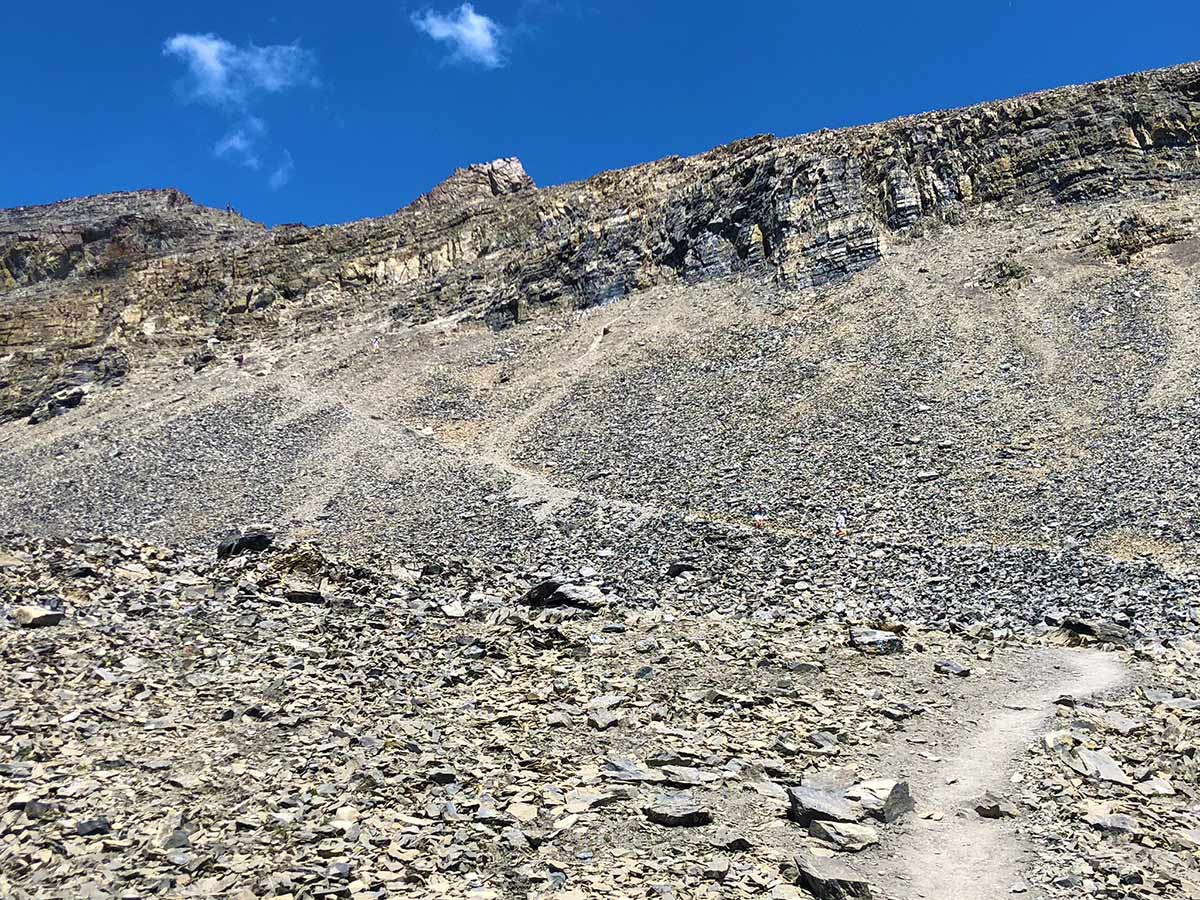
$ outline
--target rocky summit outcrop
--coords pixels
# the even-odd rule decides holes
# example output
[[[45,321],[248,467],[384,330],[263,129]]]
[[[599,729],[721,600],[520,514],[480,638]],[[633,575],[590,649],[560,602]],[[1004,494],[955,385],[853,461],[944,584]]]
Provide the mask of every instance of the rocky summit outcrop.
[[[489,163],[472,165],[466,168],[457,170],[453,175],[417,201],[430,209],[458,207],[504,195],[533,190],[536,186],[517,158],[504,158]]]
[[[464,312],[486,315],[496,325],[520,319],[541,304],[591,306],[660,282],[758,270],[793,284],[823,284],[876,262],[888,241],[927,222],[957,222],[981,204],[1038,201],[1067,203],[1195,177],[1200,170],[1200,66],[1193,64],[957,110],[900,119],[884,124],[782,139],[760,135],[685,160],[675,157],[538,191],[515,159],[460,170],[445,183],[391,216],[337,226],[260,228],[231,213],[200,209],[176,191],[113,195],[0,213],[0,421],[28,415],[60,393],[112,375],[137,354],[166,347],[185,356],[213,337],[224,339],[283,334],[364,310],[416,322]]]

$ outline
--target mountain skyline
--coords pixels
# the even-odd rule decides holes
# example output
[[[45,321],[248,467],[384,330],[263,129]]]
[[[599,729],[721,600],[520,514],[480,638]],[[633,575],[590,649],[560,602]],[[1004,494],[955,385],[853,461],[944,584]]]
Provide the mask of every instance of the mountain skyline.
[[[539,185],[552,185],[671,155],[689,155],[758,133],[792,135],[952,107],[1189,61],[1200,13],[1186,3],[1156,2],[1133,20],[1119,3],[1061,3],[1049,9],[1025,1],[968,10],[941,1],[902,11],[868,2],[849,29],[838,10],[780,5],[759,7],[756,17],[731,15],[721,4],[607,4],[603,9],[543,0],[500,1],[424,7],[377,3],[345,16],[313,4],[247,10],[222,1],[187,13],[143,3],[99,11],[80,4],[26,12],[0,70],[16,132],[0,148],[0,207],[22,206],[111,191],[175,187],[211,207],[234,206],[256,222],[325,224],[387,214],[433,187],[458,167],[516,155]]]

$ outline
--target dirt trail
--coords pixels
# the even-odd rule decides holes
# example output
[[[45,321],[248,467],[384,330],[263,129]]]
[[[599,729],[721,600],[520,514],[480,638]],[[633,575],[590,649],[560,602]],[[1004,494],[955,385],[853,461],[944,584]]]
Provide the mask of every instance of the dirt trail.
[[[509,496],[538,522],[550,525],[556,514],[580,500],[631,517],[630,527],[675,514],[734,532],[755,533],[755,524],[693,510],[684,513],[560,483],[515,459],[515,449],[525,432],[597,369],[615,363],[637,340],[662,340],[687,326],[689,316],[699,315],[690,305],[645,296],[580,314],[566,338],[533,355],[522,376],[506,387],[517,402],[474,439],[463,442],[444,438],[431,427],[409,422],[392,422],[378,417],[380,398],[324,383],[323,373],[292,380],[293,371],[282,371],[270,383],[299,405],[291,413],[295,417],[336,406],[351,418],[329,439],[316,469],[302,482],[292,486],[289,517],[304,529],[306,535],[353,473],[352,461],[359,453],[411,452],[425,444],[470,464],[500,471],[510,478]],[[373,331],[364,331],[355,344],[344,342],[340,348],[341,354],[366,353]],[[427,326],[412,326],[394,333],[391,340],[410,339]],[[723,305],[704,306],[704,317],[711,318]],[[775,533],[797,533],[768,525],[761,526]],[[437,327],[452,327],[454,322],[437,322]]]
[[[574,385],[600,363],[615,357],[637,331],[631,330],[619,338],[613,331],[638,310],[639,301],[635,299],[618,311],[603,309],[593,312],[573,340],[565,345],[546,366],[540,367],[525,380],[527,384],[536,385],[540,392],[533,400],[509,417],[501,420],[471,447],[464,448],[466,454],[477,462],[504,472],[513,479],[510,495],[521,505],[530,506],[537,521],[548,521],[554,513],[567,507],[582,495],[580,491],[551,484],[545,477],[517,463],[512,452],[525,430],[568,394]],[[611,505],[645,516],[657,516],[660,511],[613,499],[608,501]],[[578,348],[586,343],[586,348],[580,352]]]
[[[484,435],[480,443],[480,455],[496,458],[501,463],[510,463],[512,449],[526,428],[568,394],[576,381],[585,375],[601,361],[616,355],[630,337],[608,341],[616,347],[605,347],[606,354],[599,352],[606,337],[627,318],[636,312],[639,304],[635,298],[620,313],[598,316],[562,351],[556,363],[537,371],[535,381],[542,393],[512,417],[504,420]],[[576,354],[576,348],[586,340],[588,347],[581,353]]]
[[[1044,732],[1056,698],[1068,694],[1079,699],[1117,687],[1126,680],[1126,671],[1117,656],[1102,651],[1038,651],[1020,671],[1021,685],[1014,695],[990,694],[992,714],[982,717],[977,728],[957,747],[953,756],[935,765],[916,768],[910,775],[911,790],[919,808],[941,809],[945,817],[940,821],[914,818],[902,836],[888,848],[895,866],[891,871],[894,881],[882,890],[880,895],[898,900],[991,900],[1014,897],[1014,887],[1023,882],[1022,844],[1006,824],[980,818],[972,811],[964,811],[968,802],[990,789],[1004,797],[1013,793],[1010,777],[1024,748]]]

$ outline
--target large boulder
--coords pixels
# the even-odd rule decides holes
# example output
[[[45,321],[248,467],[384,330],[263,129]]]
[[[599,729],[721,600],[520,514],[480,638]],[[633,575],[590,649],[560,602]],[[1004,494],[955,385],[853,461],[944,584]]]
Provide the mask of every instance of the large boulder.
[[[856,785],[846,791],[847,798],[858,802],[867,814],[884,823],[892,823],[905,814],[914,811],[914,805],[907,782],[898,781],[890,779],[873,779]]]
[[[230,531],[221,540],[218,545],[217,552],[218,559],[225,559],[250,553],[259,553],[268,549],[273,544],[273,536],[268,532],[258,529],[253,529],[242,531]]]

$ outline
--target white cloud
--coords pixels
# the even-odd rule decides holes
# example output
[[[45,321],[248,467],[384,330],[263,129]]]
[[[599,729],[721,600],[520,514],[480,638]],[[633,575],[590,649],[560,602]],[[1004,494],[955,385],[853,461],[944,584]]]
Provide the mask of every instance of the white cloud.
[[[189,34],[179,33],[166,40],[162,49],[164,55],[176,57],[185,63],[188,73],[185,85],[188,95],[193,99],[216,106],[243,106],[254,94],[282,92],[292,87],[315,84],[315,55],[296,44],[259,47],[252,44],[239,47],[213,34]]]
[[[183,61],[187,71],[182,87],[188,100],[216,107],[231,123],[226,134],[213,145],[212,152],[216,157],[256,171],[261,169],[263,153],[260,149],[267,131],[266,122],[252,112],[256,100],[265,94],[277,94],[296,87],[317,85],[315,55],[296,44],[259,47],[253,44],[237,46],[214,34],[180,34],[168,38],[162,45],[163,55]],[[291,154],[284,149],[281,161],[268,177],[268,184],[274,191],[282,188],[292,177],[295,167]]]
[[[291,178],[294,171],[294,163],[290,152],[285,149],[280,163],[272,173],[268,181],[269,185],[272,190],[278,190],[285,186]]]
[[[413,25],[420,31],[435,40],[450,45],[454,50],[452,59],[474,62],[488,68],[496,68],[505,65],[500,43],[503,32],[502,27],[492,19],[476,12],[472,4],[464,3],[455,10],[445,13],[428,10],[412,16]]]
[[[258,170],[261,164],[257,149],[257,144],[266,131],[265,123],[257,117],[250,116],[228,133],[214,146],[213,151],[217,157],[235,161],[248,168]]]

